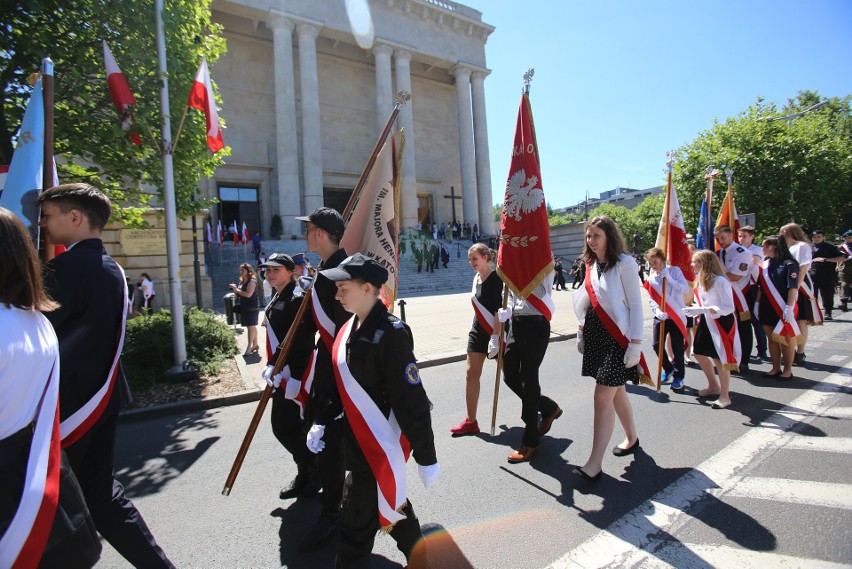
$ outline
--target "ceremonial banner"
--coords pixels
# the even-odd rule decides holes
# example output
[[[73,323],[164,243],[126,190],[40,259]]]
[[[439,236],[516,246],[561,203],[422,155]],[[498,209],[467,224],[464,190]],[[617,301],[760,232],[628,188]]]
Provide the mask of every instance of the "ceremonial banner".
[[[20,218],[29,231],[34,243],[37,243],[37,226],[39,211],[36,200],[43,184],[44,138],[45,129],[44,106],[41,81],[39,78],[36,82],[16,140],[16,145],[0,197],[0,206],[5,207]]]
[[[239,246],[240,240],[240,236],[236,220],[234,220],[231,229],[233,237],[233,242],[235,247]]]
[[[383,285],[380,297],[392,313],[396,297],[398,277],[397,271],[398,263],[399,191],[401,162],[404,149],[404,138],[400,135],[392,135],[384,145],[377,157],[361,193],[348,218],[344,220],[347,228],[340,244],[350,255],[359,252],[372,259],[388,270],[388,281]],[[398,137],[400,142],[398,151],[397,144]]]
[[[206,241],[208,246],[212,244],[213,240],[212,235],[211,225],[208,221],[206,224]]]
[[[691,265],[691,254],[689,249],[682,215],[676,192],[673,186],[671,166],[669,167],[666,192],[665,203],[659,227],[655,246],[664,251],[668,265],[680,268],[687,281],[693,281],[695,277]]]
[[[189,97],[188,106],[205,112],[207,131],[207,144],[210,151],[214,153],[224,148],[222,130],[219,121],[215,98],[209,73],[206,56],[202,56],[202,61],[195,78]]]
[[[528,94],[524,93],[521,98],[512,153],[512,157],[503,206],[497,272],[517,297],[526,298],[540,284],[553,269],[549,224],[542,186],[539,159],[532,114]]]
[[[105,40],[103,41],[105,65],[109,90],[112,100],[118,111],[122,130],[126,132],[131,141],[137,146],[141,146],[141,140],[139,134],[134,131],[135,127],[133,115],[129,107],[136,104],[135,99],[124,76],[116,62]]]
[[[223,230],[221,220],[219,220],[218,225],[217,232],[217,236],[216,243],[221,247],[222,244],[224,239],[223,234]]]
[[[242,225],[241,240],[244,245],[250,240],[250,239],[246,224],[244,221]]]
[[[713,185],[715,178],[718,174],[718,171],[711,166],[707,168],[705,179],[709,182],[701,206],[699,224],[696,239],[696,249],[714,249],[715,238],[713,234],[712,217]]]
[[[732,188],[732,179],[729,177],[727,191],[718,216],[715,227],[726,226],[730,227],[735,242],[738,242],[738,231],[740,227],[740,223],[735,204]],[[716,241],[715,251],[721,250],[721,246]]]

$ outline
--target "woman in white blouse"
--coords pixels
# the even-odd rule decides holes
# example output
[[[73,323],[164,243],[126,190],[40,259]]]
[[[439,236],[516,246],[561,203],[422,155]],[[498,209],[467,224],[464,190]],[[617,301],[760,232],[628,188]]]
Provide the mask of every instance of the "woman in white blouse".
[[[781,227],[780,234],[784,239],[792,256],[799,264],[798,280],[799,284],[799,293],[797,302],[798,308],[797,322],[801,332],[801,339],[796,348],[793,365],[801,366],[806,358],[805,349],[808,337],[808,327],[809,323],[823,322],[814,311],[815,303],[810,302],[813,295],[813,287],[808,274],[809,269],[812,263],[812,246],[802,228],[797,223],[790,223]]]
[[[730,406],[731,400],[729,392],[730,380],[730,371],[738,369],[740,345],[734,313],[733,292],[718,258],[712,250],[698,250],[692,257],[692,266],[696,275],[695,284],[695,297],[697,306],[683,309],[684,313],[695,318],[697,328],[693,348],[696,359],[708,381],[708,387],[699,391],[699,397],[719,396],[711,405],[718,410]]]

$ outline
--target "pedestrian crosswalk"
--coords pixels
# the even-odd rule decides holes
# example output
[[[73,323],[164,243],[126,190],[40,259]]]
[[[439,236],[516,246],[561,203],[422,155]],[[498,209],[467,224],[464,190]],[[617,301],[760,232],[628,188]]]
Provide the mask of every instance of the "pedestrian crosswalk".
[[[768,503],[783,516],[796,516],[797,508],[811,511],[822,508],[833,518],[839,511],[841,520],[848,520],[852,504],[852,478],[847,474],[829,482],[817,467],[825,461],[843,465],[852,459],[852,438],[814,435],[813,423],[818,420],[842,421],[852,418],[852,407],[839,406],[847,403],[852,383],[852,370],[847,368],[832,374],[760,424],[616,522],[549,565],[549,569],[616,567],[658,568],[664,567],[689,568],[729,567],[742,568],[785,567],[825,568],[852,567],[849,543],[838,545],[846,551],[825,552],[828,559],[821,559],[819,545],[803,543],[798,551],[774,551],[774,535],[748,512],[765,512]],[[763,548],[736,547],[750,542],[739,538],[723,523],[713,520],[707,510],[722,503],[729,512],[736,512],[749,520],[751,528],[770,536]],[[797,477],[764,476],[761,468],[784,470],[794,463],[802,466],[796,469]],[[696,532],[714,535],[724,534],[716,545],[705,539],[695,540]],[[707,529],[715,523],[721,527]]]

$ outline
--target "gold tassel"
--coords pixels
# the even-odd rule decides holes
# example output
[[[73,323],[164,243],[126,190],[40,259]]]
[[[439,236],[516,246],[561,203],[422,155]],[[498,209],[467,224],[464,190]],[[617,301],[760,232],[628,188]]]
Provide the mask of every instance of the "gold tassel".
[[[389,534],[392,530],[397,522],[395,522],[381,527],[380,531],[384,534]],[[407,499],[400,507],[395,510],[398,513],[404,515],[403,509],[408,505]]]
[[[725,363],[727,364],[723,364],[722,368],[728,371],[739,371],[739,365],[737,364],[729,364]]]
[[[739,313],[739,321],[742,322],[749,321],[751,318],[750,312],[746,311]]]

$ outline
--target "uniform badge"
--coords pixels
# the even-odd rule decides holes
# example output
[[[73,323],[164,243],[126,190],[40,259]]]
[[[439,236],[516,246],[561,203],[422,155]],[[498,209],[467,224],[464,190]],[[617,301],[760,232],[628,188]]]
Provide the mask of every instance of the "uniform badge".
[[[748,269],[748,265],[745,263],[741,263],[739,266],[739,270],[741,271],[745,271]]]
[[[798,273],[794,272],[791,272],[790,274],[790,278],[793,279],[797,279],[798,277]]]
[[[405,370],[405,376],[407,380],[410,384],[415,385],[421,383],[421,378],[420,378],[418,369],[415,363],[409,363]]]

